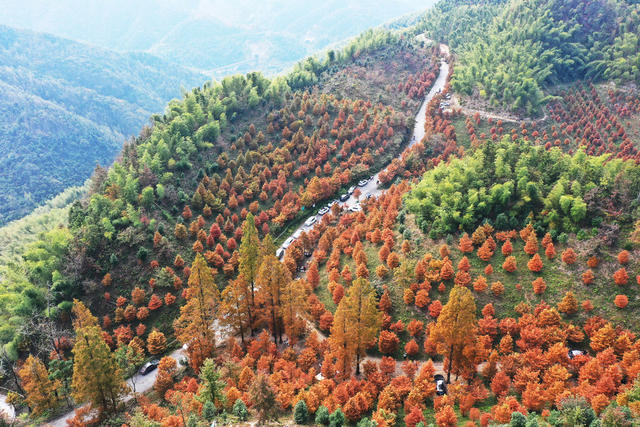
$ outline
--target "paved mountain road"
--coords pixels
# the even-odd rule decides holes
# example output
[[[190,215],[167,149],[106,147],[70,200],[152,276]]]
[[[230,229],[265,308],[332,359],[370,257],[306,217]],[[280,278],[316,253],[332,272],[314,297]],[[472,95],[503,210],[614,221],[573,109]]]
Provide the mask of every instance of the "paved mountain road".
[[[415,124],[410,142],[406,148],[408,148],[421,141],[425,134],[424,126],[426,119],[426,108],[435,95],[443,90],[445,86],[449,72],[449,64],[443,59],[440,65],[440,72],[430,91],[426,96],[415,118]],[[338,202],[339,205],[347,209],[358,205],[360,200],[365,200],[367,196],[378,197],[383,191],[378,184],[379,173],[377,173],[362,187],[358,187],[361,193],[358,199],[352,195],[345,202]],[[303,224],[288,237],[292,238],[296,233],[311,230],[314,225],[310,226]],[[317,220],[321,219],[322,215],[316,215]],[[285,249],[282,245],[279,249]]]

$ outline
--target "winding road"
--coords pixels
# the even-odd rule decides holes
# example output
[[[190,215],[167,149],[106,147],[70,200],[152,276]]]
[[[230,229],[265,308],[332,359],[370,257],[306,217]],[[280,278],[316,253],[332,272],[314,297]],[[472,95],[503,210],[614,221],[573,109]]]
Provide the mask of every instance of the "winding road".
[[[412,137],[406,148],[407,149],[421,141],[425,134],[424,126],[426,119],[426,111],[428,104],[433,98],[437,94],[443,90],[446,84],[449,71],[449,63],[442,59],[439,74],[431,89],[425,98],[415,118],[415,125],[413,130]],[[364,200],[367,196],[378,197],[383,191],[378,184],[380,171],[369,180],[365,186],[359,187],[361,195],[357,198],[352,195],[346,201],[337,203],[342,207],[347,209],[359,205],[359,200]],[[312,229],[314,225],[308,226],[303,224],[288,237],[293,239],[295,235],[303,231],[307,232]],[[316,219],[319,221],[323,215],[316,214]],[[285,249],[282,245],[279,249]],[[401,152],[398,157],[402,154]]]
[[[425,98],[415,118],[415,124],[410,142],[406,148],[409,148],[418,142],[421,141],[425,134],[424,127],[426,119],[426,109],[428,104],[433,98],[438,93],[444,89],[449,71],[449,63],[442,59],[439,74],[431,89]],[[378,184],[378,172],[363,187],[359,187],[361,193],[358,199],[352,195],[346,201],[338,203],[344,208],[353,207],[359,205],[359,199],[363,199],[370,195],[373,197],[379,196],[383,191]],[[144,393],[151,389],[154,385],[157,374],[157,369],[145,375],[138,374],[127,381],[128,386],[133,390],[135,382],[136,393]],[[74,411],[72,410],[48,422],[47,425],[54,427],[67,427],[67,421],[74,417]],[[4,411],[12,417],[14,416],[13,408],[5,402],[6,396],[0,394],[0,410]],[[179,363],[180,359],[186,357],[185,351],[181,348],[167,355],[173,358]],[[299,231],[307,231],[314,227],[303,225],[291,234],[290,238]],[[135,396],[131,393],[125,397],[125,401],[132,399]],[[321,219],[321,215],[316,215],[317,219]],[[222,336],[218,342],[223,342]]]

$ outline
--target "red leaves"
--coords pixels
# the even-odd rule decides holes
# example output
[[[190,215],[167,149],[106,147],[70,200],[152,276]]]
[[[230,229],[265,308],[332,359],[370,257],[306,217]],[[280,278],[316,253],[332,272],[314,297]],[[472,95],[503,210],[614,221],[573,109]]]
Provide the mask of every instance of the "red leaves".
[[[382,331],[380,333],[378,346],[381,353],[386,354],[391,354],[395,352],[399,343],[399,338],[395,333],[388,331]]]
[[[621,309],[625,308],[628,304],[628,297],[625,295],[619,295],[621,294],[615,296],[614,302],[617,307]]]
[[[613,274],[613,278],[616,285],[625,285],[628,283],[629,277],[627,272],[625,268],[623,267],[618,270]]]

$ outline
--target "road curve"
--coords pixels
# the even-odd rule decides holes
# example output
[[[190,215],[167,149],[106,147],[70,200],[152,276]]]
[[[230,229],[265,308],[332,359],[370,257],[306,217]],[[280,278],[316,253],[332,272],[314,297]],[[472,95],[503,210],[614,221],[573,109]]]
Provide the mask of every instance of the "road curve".
[[[127,380],[127,384],[133,394],[134,384],[135,384],[135,390],[137,394],[143,393],[149,391],[154,385],[157,374],[157,369],[145,375],[137,374]],[[45,425],[56,427],[67,427],[67,421],[73,418],[75,414],[75,409],[74,409],[46,423]],[[167,355],[175,359],[178,364],[182,358],[187,358],[184,349],[180,348]],[[124,401],[128,401],[135,396],[132,394],[128,394],[124,399]]]
[[[9,419],[9,421],[13,421],[15,417],[15,412],[13,407],[6,402],[6,395],[2,394],[0,394],[0,413],[4,413]]]
[[[415,124],[410,142],[406,148],[409,148],[421,141],[425,134],[426,109],[429,103],[433,98],[437,94],[443,90],[446,84],[450,67],[448,62],[441,60],[439,74],[434,83],[431,89],[426,96],[415,118]],[[378,197],[383,191],[378,184],[379,171],[369,180],[365,186],[359,188],[361,193],[358,199],[352,195],[346,201],[338,203],[344,208],[348,208],[353,207],[359,204],[359,200],[364,200],[367,196]],[[292,239],[295,234],[304,231],[310,231],[315,225],[307,226],[303,224],[288,237]],[[318,221],[321,219],[321,215],[315,215]],[[285,249],[282,245],[279,249]],[[398,156],[402,156],[402,151]]]

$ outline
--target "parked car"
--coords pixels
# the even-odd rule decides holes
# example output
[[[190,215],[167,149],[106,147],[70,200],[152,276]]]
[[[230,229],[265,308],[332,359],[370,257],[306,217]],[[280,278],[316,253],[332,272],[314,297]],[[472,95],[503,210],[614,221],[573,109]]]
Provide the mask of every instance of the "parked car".
[[[349,207],[348,210],[350,212],[358,212],[362,211],[362,207],[360,205],[356,204],[356,205]]]
[[[344,194],[340,196],[340,201],[342,201],[343,202],[348,200],[350,196],[350,194]]]
[[[278,259],[281,259],[284,254],[285,250],[282,248],[278,248],[280,249],[277,249],[275,254]]]
[[[299,229],[291,236],[295,239],[298,239],[301,235],[303,230]]]
[[[358,186],[361,187],[362,187],[366,186],[369,181],[368,179],[363,179],[358,182]]]
[[[335,199],[331,201],[328,205],[328,207],[330,207],[336,204],[337,202],[338,204],[338,200]]]
[[[568,358],[571,359],[576,358],[574,357],[585,355],[586,353],[582,350],[572,349],[568,351]]]
[[[313,216],[309,218],[305,221],[305,226],[309,227],[316,223],[317,219],[317,217],[315,216]]]
[[[304,256],[306,257],[310,257],[312,256],[312,252],[308,251],[305,250],[304,252]]]
[[[439,374],[434,375],[434,380],[436,384],[436,393],[439,397],[440,396],[447,394],[447,388],[444,376]]]
[[[151,372],[157,368],[159,364],[159,360],[151,360],[143,365],[140,369],[139,372],[140,375],[146,375]]]
[[[329,212],[330,208],[329,206],[326,206],[319,210],[318,214],[322,216]]]
[[[287,249],[295,240],[295,238],[294,237],[290,237],[283,243],[282,247],[283,249]]]
[[[348,190],[348,194],[350,195],[354,193],[352,192],[354,192],[356,188],[355,186],[351,186]]]

